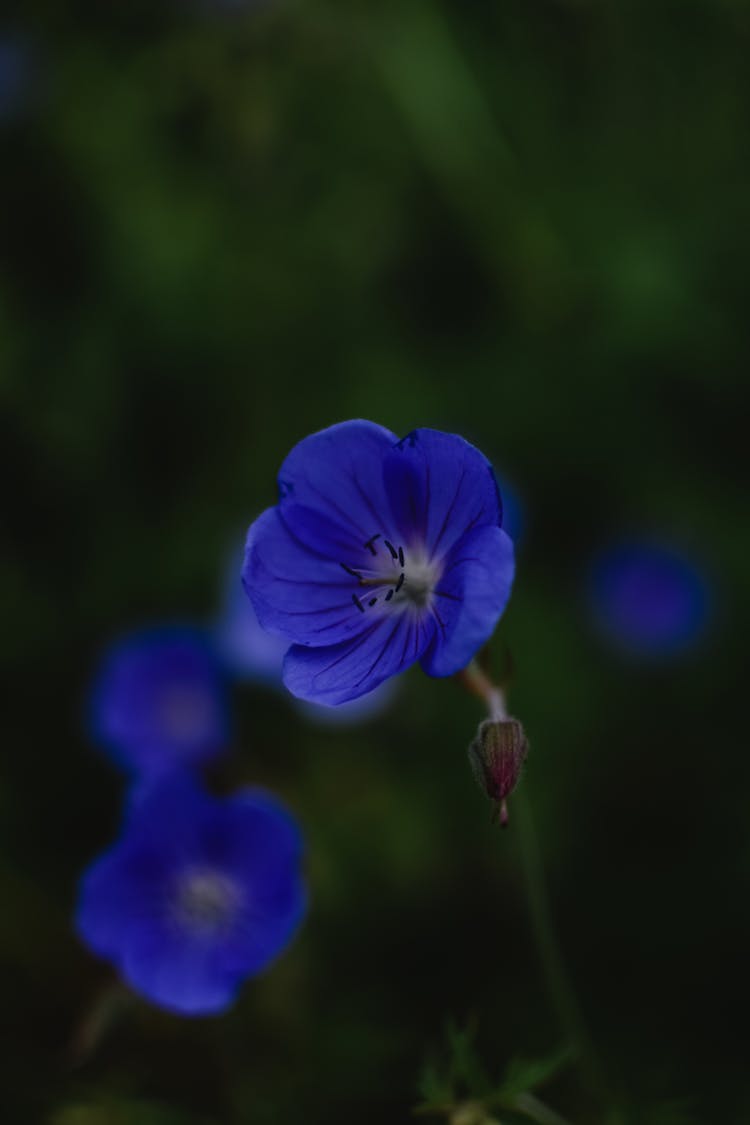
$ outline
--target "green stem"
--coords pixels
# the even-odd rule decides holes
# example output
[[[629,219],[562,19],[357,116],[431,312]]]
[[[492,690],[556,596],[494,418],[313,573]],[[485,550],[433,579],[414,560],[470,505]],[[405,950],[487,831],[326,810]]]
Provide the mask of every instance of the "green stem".
[[[566,1038],[575,1051],[582,1071],[592,1094],[605,1103],[609,1101],[603,1076],[593,1043],[589,1034],[574,990],[567,973],[552,921],[538,842],[531,809],[525,789],[521,788],[513,796],[513,819],[518,831],[519,846],[533,933],[546,981],[547,988],[557,1019]]]
[[[589,1034],[574,990],[570,982],[552,921],[539,847],[531,810],[525,790],[522,786],[513,796],[513,822],[516,827],[533,934],[544,973],[548,992],[563,1034],[575,1053],[584,1076],[592,1094],[606,1105],[610,1102],[606,1085],[593,1043]],[[457,677],[466,689],[483,700],[491,718],[501,722],[508,717],[503,689],[494,685],[474,659]]]

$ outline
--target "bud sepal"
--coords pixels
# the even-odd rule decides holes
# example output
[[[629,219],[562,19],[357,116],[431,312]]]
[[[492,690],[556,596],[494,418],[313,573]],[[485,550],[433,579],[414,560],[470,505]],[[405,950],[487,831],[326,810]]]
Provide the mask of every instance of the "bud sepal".
[[[495,805],[495,813],[499,818],[502,828],[508,824],[507,798],[517,786],[529,746],[523,727],[519,721],[511,717],[487,719],[480,723],[475,737],[468,749],[469,760],[476,780],[486,795]]]

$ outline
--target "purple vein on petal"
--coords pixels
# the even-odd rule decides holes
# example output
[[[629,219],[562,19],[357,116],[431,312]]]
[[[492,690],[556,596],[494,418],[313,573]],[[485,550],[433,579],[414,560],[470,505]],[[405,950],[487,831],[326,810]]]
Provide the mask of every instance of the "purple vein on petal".
[[[314,549],[302,540],[297,535],[284,518],[282,505],[280,503],[276,509],[279,518],[284,528],[295,543],[301,550],[312,557],[319,559],[326,562],[331,562],[330,556]]]
[[[328,665],[316,673],[313,678],[315,680],[327,673],[343,661],[346,660],[364,644],[383,623],[382,619],[371,626],[373,627],[357,637],[356,643],[342,642],[347,646],[346,651],[342,653]]]
[[[384,643],[379,653],[368,670],[357,682],[355,686],[359,687],[363,682],[367,680],[375,668],[385,655],[400,627],[401,621],[397,619],[387,639]]]
[[[331,506],[338,514],[340,518],[344,521],[342,530],[353,527],[359,535],[365,536],[366,533],[352,515],[341,508],[338,503],[317,488],[310,480],[306,478],[306,485],[319,497],[327,504]]]
[[[486,565],[486,561],[480,558],[467,556],[456,560],[455,561],[451,560],[451,570],[456,567],[466,562],[474,562],[482,565]]]
[[[362,487],[360,483],[354,467],[350,464],[352,479],[359,494],[373,516],[378,526],[385,532],[387,524],[382,518],[376,509],[371,499],[367,493]]]
[[[414,624],[414,660],[418,659],[420,648],[420,636],[423,622],[421,617],[418,617]]]
[[[403,665],[407,657],[406,656],[411,640],[411,631],[413,627],[413,622],[410,620],[407,625],[405,632],[404,644],[399,664]]]
[[[263,567],[271,576],[275,583],[282,583],[288,585],[301,586],[305,588],[313,586],[318,587],[336,589],[341,589],[344,583],[341,579],[326,581],[302,579],[292,579],[272,572],[268,566],[262,563]]]
[[[286,610],[285,613],[289,616],[299,617],[312,616],[319,616],[345,610],[351,610],[351,602],[348,601],[343,603],[338,603],[331,606],[318,609],[298,610]],[[332,626],[328,625],[324,628],[329,628]]]
[[[431,547],[433,555],[436,553],[438,546],[447,527],[458,499],[466,473],[465,463],[453,498],[444,518],[440,531]]]
[[[319,634],[338,627],[353,619],[350,611],[345,617],[339,619],[335,622],[329,623],[325,625],[314,628],[311,631],[316,634]],[[349,608],[351,611],[351,604]]]
[[[446,632],[446,627],[435,607],[433,605],[431,611],[440,628],[442,633],[444,637]]]
[[[422,534],[424,540],[426,538],[428,523],[428,514],[430,510],[431,502],[431,472],[429,459],[425,466],[426,470],[425,485],[425,501],[422,526]]]

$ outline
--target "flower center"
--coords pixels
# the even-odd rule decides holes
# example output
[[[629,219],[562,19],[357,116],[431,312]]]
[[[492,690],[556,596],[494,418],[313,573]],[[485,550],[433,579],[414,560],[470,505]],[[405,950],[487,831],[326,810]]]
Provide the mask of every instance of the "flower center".
[[[433,592],[441,573],[441,566],[428,558],[423,550],[417,547],[409,549],[408,556],[402,545],[397,547],[378,532],[363,545],[372,557],[372,564],[354,568],[343,562],[339,565],[356,580],[359,590],[352,594],[352,602],[362,614],[379,604],[391,603],[392,607],[402,609],[412,606],[418,609],[429,607]]]
[[[183,874],[178,884],[174,901],[174,913],[177,920],[182,926],[198,934],[211,935],[227,928],[235,915],[239,904],[240,894],[236,883],[221,872],[207,868],[196,868]]]

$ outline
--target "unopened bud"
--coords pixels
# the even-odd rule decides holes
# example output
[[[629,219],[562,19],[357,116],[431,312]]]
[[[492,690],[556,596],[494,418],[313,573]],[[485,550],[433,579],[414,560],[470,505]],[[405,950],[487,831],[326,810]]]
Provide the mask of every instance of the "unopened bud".
[[[523,763],[528,752],[528,742],[522,726],[515,718],[484,720],[480,725],[468,751],[470,763],[476,780],[489,799],[494,802],[498,811],[501,824],[504,828],[508,824],[507,799],[518,783]]]

